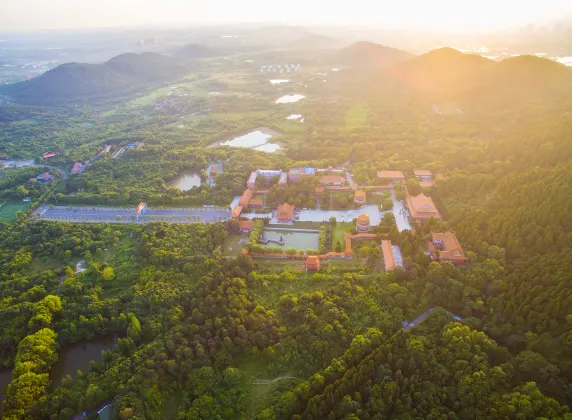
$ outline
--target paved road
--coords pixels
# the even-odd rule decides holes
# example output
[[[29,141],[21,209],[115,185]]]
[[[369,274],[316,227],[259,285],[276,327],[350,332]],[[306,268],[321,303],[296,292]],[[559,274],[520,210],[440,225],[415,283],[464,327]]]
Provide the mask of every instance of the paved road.
[[[435,308],[431,308],[426,311],[426,312],[422,314],[411,322],[404,321],[403,326],[404,324],[404,329],[409,329],[415,326],[426,319]],[[464,319],[459,316],[456,315],[449,311],[445,310],[445,311],[453,317],[455,321],[461,321]]]
[[[176,208],[160,209],[148,208],[138,221],[135,217],[135,208],[91,207],[57,206],[52,207],[46,206],[40,206],[34,213],[34,219],[73,222],[96,223],[100,222],[123,223],[145,223],[153,221],[163,221],[173,223],[217,222],[218,221],[230,219],[230,213],[227,209],[213,208],[201,208],[197,209],[185,208]]]
[[[4,160],[0,160],[6,168],[13,167],[17,168],[28,167],[44,167],[58,171],[62,175],[64,179],[68,177],[67,171],[61,168],[53,166],[42,164],[36,164],[34,160],[6,160],[2,159]]]

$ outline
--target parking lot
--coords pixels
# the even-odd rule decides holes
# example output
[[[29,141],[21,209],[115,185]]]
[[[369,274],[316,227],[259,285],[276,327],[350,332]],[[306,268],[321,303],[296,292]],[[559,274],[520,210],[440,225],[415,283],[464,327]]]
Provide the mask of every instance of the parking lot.
[[[197,223],[195,222],[212,223],[229,219],[231,213],[225,208],[204,207],[200,208],[147,208],[138,220],[135,215],[135,208],[105,207],[56,206],[40,206],[34,213],[34,218],[40,220],[47,220],[69,222],[74,222],[97,223],[101,222],[118,223],[146,223],[154,221],[163,221],[173,223]]]

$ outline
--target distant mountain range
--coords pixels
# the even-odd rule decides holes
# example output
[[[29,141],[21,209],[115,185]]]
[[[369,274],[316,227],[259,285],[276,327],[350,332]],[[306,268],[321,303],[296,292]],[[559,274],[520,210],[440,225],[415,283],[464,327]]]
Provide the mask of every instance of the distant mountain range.
[[[553,61],[535,56],[524,56],[514,57],[498,62],[476,55],[466,54],[451,48],[437,49],[417,57],[405,51],[368,42],[359,42],[329,54],[328,64],[348,68],[343,77],[352,78],[352,85],[359,90],[370,83],[400,84],[408,89],[439,98],[462,98],[473,101],[514,101],[521,95],[524,101],[532,91],[536,98],[546,98],[572,86],[572,69]],[[176,79],[186,73],[193,61],[216,56],[221,53],[201,45],[191,44],[173,51],[169,56],[155,53],[123,54],[101,64],[88,64],[70,63],[59,66],[31,80],[0,87],[0,95],[6,95],[18,103],[35,105],[75,103],[110,98],[137,93],[156,85]],[[321,45],[330,45],[336,40],[312,34],[303,34]]]
[[[409,60],[416,56],[408,52],[374,43],[362,41],[355,43],[336,52],[330,59],[333,64],[341,66],[359,67],[366,66],[371,66],[390,67],[404,61]]]
[[[188,69],[188,64],[194,60],[216,56],[216,52],[205,46],[191,44],[176,50],[172,55],[167,55],[147,52],[138,54],[134,53],[121,54],[101,64],[68,63],[58,66],[35,78],[25,81],[0,87],[0,94],[8,96],[18,103],[38,105],[80,102],[97,99],[103,99],[136,93],[142,89],[183,76]]]

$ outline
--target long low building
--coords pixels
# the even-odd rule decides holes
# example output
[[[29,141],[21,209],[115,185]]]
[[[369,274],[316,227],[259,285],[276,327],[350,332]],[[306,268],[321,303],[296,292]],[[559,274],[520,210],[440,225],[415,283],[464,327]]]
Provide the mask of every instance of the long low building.
[[[401,182],[405,180],[405,177],[403,172],[402,171],[392,170],[387,170],[383,171],[378,171],[377,173],[377,177],[381,179],[386,179],[390,181],[396,181]]]
[[[382,240],[381,245],[384,262],[386,272],[387,271],[391,271],[395,269],[396,265],[395,258],[393,253],[392,244],[390,240]]]
[[[245,207],[247,206],[253,195],[253,191],[250,189],[246,189],[243,193],[240,199],[239,204],[240,206]]]

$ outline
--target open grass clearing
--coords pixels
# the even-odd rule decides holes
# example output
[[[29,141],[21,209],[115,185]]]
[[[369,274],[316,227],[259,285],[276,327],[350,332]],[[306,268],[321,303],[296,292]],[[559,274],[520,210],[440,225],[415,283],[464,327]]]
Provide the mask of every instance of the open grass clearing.
[[[11,223],[15,220],[17,216],[17,212],[22,211],[26,211],[28,207],[28,203],[17,201],[8,201],[3,203],[0,207],[0,222]]]

